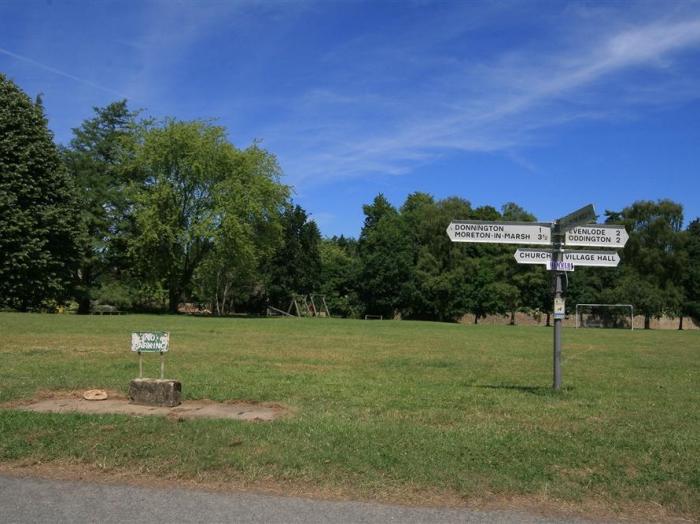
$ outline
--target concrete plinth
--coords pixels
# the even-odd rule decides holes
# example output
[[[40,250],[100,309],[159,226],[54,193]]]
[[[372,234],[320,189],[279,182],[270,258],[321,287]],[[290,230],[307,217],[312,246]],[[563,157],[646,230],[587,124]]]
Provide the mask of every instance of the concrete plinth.
[[[181,404],[181,383],[175,380],[163,379],[137,378],[130,382],[128,395],[130,403],[143,405],[173,407]]]

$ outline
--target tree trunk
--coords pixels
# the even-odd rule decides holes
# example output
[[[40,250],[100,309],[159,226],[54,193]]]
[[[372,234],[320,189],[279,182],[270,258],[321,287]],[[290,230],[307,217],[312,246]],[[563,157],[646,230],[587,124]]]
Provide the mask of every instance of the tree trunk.
[[[80,298],[79,303],[77,314],[85,315],[90,313],[90,298],[88,294],[86,293],[85,295]]]
[[[475,326],[477,323],[478,325],[478,321],[479,315],[477,314],[475,314],[474,321]]]
[[[178,306],[180,294],[178,290],[173,287],[169,288],[169,312],[172,314],[176,314],[178,311]]]
[[[550,314],[548,311],[546,314],[546,327],[551,327],[550,318]]]
[[[79,272],[79,277],[81,281],[81,289],[80,296],[78,301],[79,305],[77,313],[82,315],[86,315],[90,313],[90,292],[89,292],[91,277],[91,271],[89,266],[87,267],[83,267]]]
[[[646,330],[650,329],[650,322],[651,318],[650,315],[646,314],[645,313],[644,320],[644,329]]]
[[[510,320],[510,325],[514,326],[516,325],[515,318],[515,310],[511,311]]]
[[[229,312],[229,307],[228,305],[230,301],[229,293],[230,289],[230,286],[228,282],[224,285],[224,287],[222,299],[222,313],[224,314],[228,314]]]
[[[225,293],[222,298],[220,293],[221,285],[221,279],[222,269],[218,269],[217,276],[215,294],[216,310],[212,309],[213,316],[222,316],[222,311],[224,306],[225,298]]]
[[[683,330],[683,315],[681,315],[679,321],[678,331],[679,330]]]

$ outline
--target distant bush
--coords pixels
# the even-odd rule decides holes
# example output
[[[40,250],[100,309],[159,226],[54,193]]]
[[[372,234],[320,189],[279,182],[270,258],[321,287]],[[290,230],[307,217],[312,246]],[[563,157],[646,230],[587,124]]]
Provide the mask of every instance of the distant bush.
[[[114,306],[121,310],[129,310],[133,309],[134,303],[134,296],[132,290],[126,285],[117,281],[110,281],[112,282],[103,283],[98,289],[94,291],[94,298],[97,304],[105,304]]]

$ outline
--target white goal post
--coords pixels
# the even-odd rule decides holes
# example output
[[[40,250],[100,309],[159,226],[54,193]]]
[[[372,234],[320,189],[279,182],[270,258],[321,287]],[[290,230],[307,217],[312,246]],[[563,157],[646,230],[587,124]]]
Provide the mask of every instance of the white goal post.
[[[629,308],[630,328],[632,330],[634,330],[634,306],[631,304],[589,304],[584,303],[580,304],[576,304],[576,328],[583,327],[581,320],[581,309],[586,308]]]

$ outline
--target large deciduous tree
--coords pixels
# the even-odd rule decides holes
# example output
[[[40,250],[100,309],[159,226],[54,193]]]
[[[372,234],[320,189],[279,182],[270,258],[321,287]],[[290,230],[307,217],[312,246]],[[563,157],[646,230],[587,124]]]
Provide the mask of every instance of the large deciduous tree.
[[[79,258],[77,239],[76,215],[77,204],[73,186],[62,164],[40,102],[34,102],[14,83],[0,73],[0,305],[21,310],[35,308],[48,301],[59,301],[65,298]]]
[[[223,128],[203,121],[187,122],[169,119],[159,126],[152,127],[145,132],[133,159],[133,168],[143,182],[135,193],[135,218],[138,232],[131,240],[130,251],[144,278],[167,290],[169,312],[176,312],[180,301],[192,292],[192,282],[195,271],[212,249],[221,218],[217,210],[215,190],[235,168],[235,152],[233,146],[228,142]]]
[[[681,315],[690,316],[696,323],[700,325],[700,219],[694,219],[688,226],[684,234],[684,249],[688,264],[686,269],[683,273],[683,280],[684,302]],[[682,316],[678,327],[682,329]]]
[[[251,296],[259,294],[264,284],[261,271],[282,243],[283,226],[281,216],[289,195],[289,189],[279,182],[280,169],[274,156],[255,145],[244,150],[233,152],[231,169],[215,187],[213,201],[215,231],[212,238],[212,247],[194,275],[200,299],[211,304],[215,315],[230,313],[237,303],[249,303]]]
[[[651,317],[659,318],[665,313],[675,315],[679,313],[683,301],[681,283],[686,260],[682,245],[680,234],[683,222],[683,210],[681,205],[669,200],[654,201],[638,201],[627,207],[618,213],[606,212],[609,223],[623,223],[631,236],[622,254],[623,272],[618,281],[616,297],[618,301],[631,302],[644,317],[644,327],[649,330]]]

